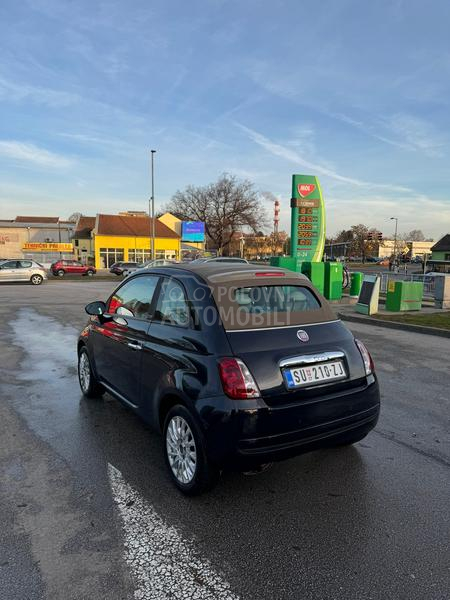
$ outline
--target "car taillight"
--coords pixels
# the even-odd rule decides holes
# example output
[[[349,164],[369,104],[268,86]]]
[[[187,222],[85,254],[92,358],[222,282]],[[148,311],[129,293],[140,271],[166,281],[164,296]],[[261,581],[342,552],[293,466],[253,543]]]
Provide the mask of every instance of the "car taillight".
[[[244,362],[239,359],[233,358],[224,358],[219,361],[219,373],[223,388],[226,395],[233,399],[246,399],[259,397],[260,393],[259,389],[253,377]]]
[[[373,360],[369,352],[361,340],[355,339],[355,342],[359,350],[363,360],[365,369],[366,375],[373,373],[375,369]]]

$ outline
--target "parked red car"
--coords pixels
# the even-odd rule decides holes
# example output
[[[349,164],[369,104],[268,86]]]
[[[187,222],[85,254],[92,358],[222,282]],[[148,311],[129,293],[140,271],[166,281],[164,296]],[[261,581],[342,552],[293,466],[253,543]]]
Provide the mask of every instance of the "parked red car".
[[[76,274],[86,276],[92,276],[96,273],[96,269],[92,266],[88,265],[84,265],[80,262],[75,260],[59,260],[51,265],[50,269],[53,275],[56,276],[62,277],[68,274]]]

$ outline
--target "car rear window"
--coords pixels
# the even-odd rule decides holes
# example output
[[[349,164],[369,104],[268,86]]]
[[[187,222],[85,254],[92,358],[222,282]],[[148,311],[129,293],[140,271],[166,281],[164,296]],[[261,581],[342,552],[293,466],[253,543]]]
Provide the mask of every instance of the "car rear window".
[[[260,285],[240,287],[222,288],[222,298],[220,289],[216,288],[214,294],[220,317],[226,330],[238,330],[292,326],[334,320],[334,315],[327,304],[323,304],[312,288],[305,285],[275,285]]]
[[[234,258],[230,257],[231,258],[220,258],[208,260],[207,262],[211,262],[230,263],[234,263],[236,264],[243,263],[247,264],[248,262],[247,260],[243,259]]]
[[[234,299],[240,310],[255,314],[268,313],[289,313],[302,311],[317,310],[321,306],[318,300],[308,288],[301,286],[294,286],[290,285],[286,286],[273,285],[271,286],[258,286],[237,288],[234,292]]]

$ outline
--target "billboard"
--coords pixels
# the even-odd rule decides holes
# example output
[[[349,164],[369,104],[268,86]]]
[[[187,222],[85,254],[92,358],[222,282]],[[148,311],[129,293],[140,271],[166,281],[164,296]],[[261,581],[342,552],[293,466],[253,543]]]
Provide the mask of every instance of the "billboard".
[[[205,241],[205,226],[204,222],[196,221],[183,221],[181,228],[181,241],[184,242],[197,242],[197,243]]]
[[[26,251],[43,252],[73,252],[73,248],[72,243],[51,243],[31,242],[27,242],[22,245],[22,250]]]
[[[325,214],[323,198],[317,177],[310,175],[299,175],[295,174],[292,178],[291,221],[291,254],[302,261],[320,262],[323,257],[325,238]]]

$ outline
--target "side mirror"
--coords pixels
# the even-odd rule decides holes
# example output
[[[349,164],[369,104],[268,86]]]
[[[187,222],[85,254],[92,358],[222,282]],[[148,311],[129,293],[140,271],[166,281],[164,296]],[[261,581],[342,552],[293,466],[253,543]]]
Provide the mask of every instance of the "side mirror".
[[[106,305],[104,302],[100,301],[94,301],[85,306],[85,310],[87,314],[95,316],[99,316],[104,314],[106,311]]]
[[[116,313],[118,315],[123,316],[134,317],[133,312],[126,308],[126,307],[121,306],[117,308]]]

